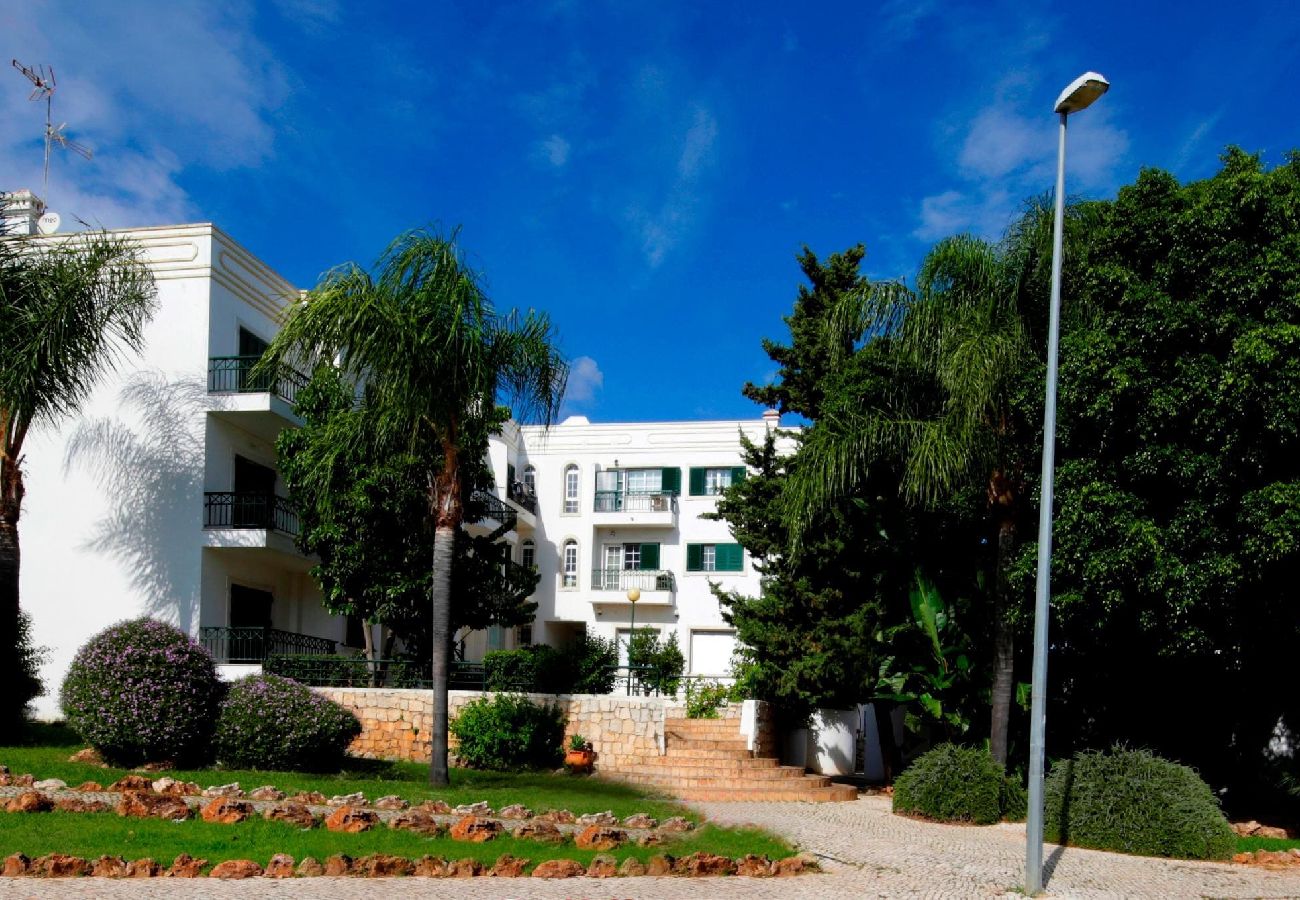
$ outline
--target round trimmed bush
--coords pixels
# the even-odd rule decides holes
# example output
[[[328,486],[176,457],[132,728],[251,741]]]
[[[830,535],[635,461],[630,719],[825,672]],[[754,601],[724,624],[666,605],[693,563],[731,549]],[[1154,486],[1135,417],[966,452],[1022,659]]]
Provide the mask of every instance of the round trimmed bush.
[[[996,823],[1002,818],[1006,802],[1014,799],[1004,770],[989,754],[987,750],[943,744],[920,756],[895,780],[892,807],[895,813],[914,815],[938,821],[965,822],[982,825]]]
[[[470,701],[450,724],[450,730],[459,743],[456,752],[461,764],[473,768],[501,771],[555,767],[561,761],[563,736],[566,718],[559,706],[534,704],[521,695],[499,694]]]
[[[1237,840],[1210,788],[1194,770],[1146,751],[1117,747],[1108,752],[1086,751],[1054,767],[1045,785],[1045,838],[1051,842],[1142,855],[1194,859],[1226,859],[1233,854]]]
[[[209,654],[180,629],[149,617],[115,624],[94,636],[77,652],[61,688],[61,704],[69,725],[109,762],[129,767],[151,761],[195,762],[207,758],[222,687]]]
[[[271,770],[333,771],[340,767],[347,745],[362,731],[360,723],[352,712],[296,681],[275,675],[248,675],[234,683],[222,705],[216,731],[215,748],[218,760],[229,767]]]

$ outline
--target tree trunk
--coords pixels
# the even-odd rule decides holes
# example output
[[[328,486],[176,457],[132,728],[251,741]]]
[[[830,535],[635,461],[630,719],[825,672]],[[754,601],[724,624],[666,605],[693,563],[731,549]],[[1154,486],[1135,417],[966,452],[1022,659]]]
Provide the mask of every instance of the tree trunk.
[[[456,533],[462,519],[461,490],[458,466],[458,448],[453,438],[443,439],[443,466],[431,485],[431,504],[435,519],[431,597],[432,616],[430,637],[432,664],[432,683],[431,760],[429,781],[432,786],[445,786],[449,784],[448,761],[448,708],[449,670],[451,647],[450,611],[451,601],[451,575]]]
[[[369,674],[368,683],[372,688],[377,686],[377,673],[376,656],[373,637],[372,624],[362,618],[362,625],[364,649]]]
[[[21,474],[16,460],[6,456],[0,459],[0,684],[9,687],[0,690],[0,733],[15,734],[23,712],[23,705],[14,686],[22,683],[23,674],[20,667],[18,650],[19,588],[20,555],[18,523],[24,489]]]
[[[1014,603],[1009,582],[1009,574],[1016,546],[1017,532],[1015,519],[1009,508],[1002,508],[998,517],[996,585],[994,603],[994,651],[990,735],[990,753],[997,763],[1007,765],[1010,716],[1014,693],[1014,631],[1009,614]]]

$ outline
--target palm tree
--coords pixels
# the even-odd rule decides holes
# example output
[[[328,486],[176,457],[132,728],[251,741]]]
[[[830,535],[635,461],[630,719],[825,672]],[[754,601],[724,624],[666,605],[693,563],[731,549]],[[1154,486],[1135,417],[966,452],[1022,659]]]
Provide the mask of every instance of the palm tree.
[[[286,361],[328,362],[363,384],[376,444],[427,458],[429,513],[434,525],[431,642],[433,694],[431,785],[447,785],[448,681],[452,560],[455,536],[463,520],[462,449],[477,446],[510,414],[497,401],[509,401],[516,417],[550,423],[558,411],[568,368],[556,350],[550,320],[541,313],[498,315],[459,252],[454,238],[418,229],[398,237],[379,258],[372,274],[351,263],[330,271],[302,303],[294,306],[260,364],[268,369]]]
[[[75,413],[104,376],[127,352],[141,349],[144,328],[154,310],[155,288],[151,272],[138,257],[135,243],[127,238],[97,231],[54,239],[35,239],[0,235],[0,684],[9,686],[0,692],[0,728],[17,725],[31,692],[11,688],[31,681],[20,652],[19,595],[20,548],[18,528],[24,493],[22,465],[25,440],[33,428],[52,425]]]
[[[901,467],[901,490],[910,500],[923,504],[938,503],[979,478],[987,493],[994,559],[992,701],[989,752],[1000,763],[1006,765],[1010,714],[1014,693],[1014,594],[1009,576],[1020,542],[1019,528],[1025,512],[1026,488],[1022,474],[1033,432],[1022,425],[1015,403],[1015,388],[1036,359],[1034,339],[1042,318],[1044,242],[1051,220],[1044,204],[1032,205],[998,246],[964,234],[938,243],[923,261],[915,295],[895,287],[858,298],[856,313],[873,321],[866,331],[885,343],[901,373],[887,409],[840,408],[808,430],[787,489],[788,520],[797,536],[817,512],[863,483],[873,464],[890,459]]]

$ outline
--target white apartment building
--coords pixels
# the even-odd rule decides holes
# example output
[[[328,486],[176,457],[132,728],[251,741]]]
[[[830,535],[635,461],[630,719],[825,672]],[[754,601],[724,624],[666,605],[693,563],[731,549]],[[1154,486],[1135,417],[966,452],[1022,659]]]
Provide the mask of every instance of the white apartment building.
[[[22,606],[32,617],[34,642],[50,650],[42,672],[48,694],[35,702],[38,716],[58,717],[58,689],[74,653],[90,636],[116,621],[147,614],[176,624],[206,645],[230,677],[254,669],[267,653],[332,654],[363,646],[361,624],[328,614],[309,570],[315,561],[296,548],[297,520],[276,467],[275,440],[282,429],[301,425],[291,405],[304,376],[286,369],[273,379],[253,378],[249,370],[275,333],[281,312],[302,293],[212,224],[194,224],[121,230],[137,243],[156,280],[158,305],[139,356],[123,360],[86,401],[79,416],[29,436],[25,452],[26,500],[20,522]],[[777,421],[771,414],[749,421],[592,424],[576,416],[548,429],[510,424],[489,448],[498,491],[487,517],[466,527],[501,533],[516,561],[540,570],[534,626],[464,635],[465,659],[530,642],[561,645],[583,631],[625,639],[634,617],[627,589],[639,588],[635,625],[676,632],[690,673],[725,676],[735,642],[708,587],[710,579],[757,593],[759,578],[723,523],[703,520],[723,486],[742,475],[738,433],[757,438]],[[18,192],[4,211],[12,231],[34,234],[44,206],[28,192]]]

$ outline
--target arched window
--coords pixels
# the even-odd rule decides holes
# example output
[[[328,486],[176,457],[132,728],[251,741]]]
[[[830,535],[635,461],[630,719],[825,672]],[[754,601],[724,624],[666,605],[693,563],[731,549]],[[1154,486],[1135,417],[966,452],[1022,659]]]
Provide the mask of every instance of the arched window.
[[[521,546],[521,564],[526,568],[532,569],[536,567],[536,562],[535,545],[533,540],[529,539],[523,542]]]
[[[578,545],[576,540],[570,538],[564,542],[562,560],[563,586],[567,588],[576,588],[578,584]]]
[[[570,464],[565,468],[564,493],[564,501],[563,512],[568,513],[579,513],[579,467],[575,464]]]
[[[525,492],[529,495],[536,496],[536,471],[534,466],[529,465],[525,467],[523,474],[523,484]]]

